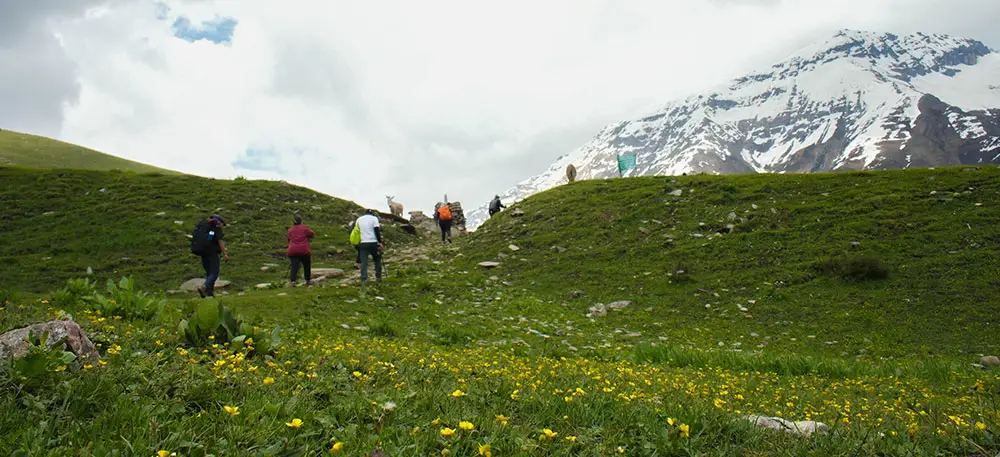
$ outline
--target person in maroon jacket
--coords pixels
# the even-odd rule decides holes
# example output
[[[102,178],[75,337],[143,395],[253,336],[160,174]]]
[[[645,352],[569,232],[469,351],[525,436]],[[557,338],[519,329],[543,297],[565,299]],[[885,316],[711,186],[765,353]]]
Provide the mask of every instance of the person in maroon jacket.
[[[290,259],[291,263],[290,268],[290,286],[295,287],[300,265],[304,268],[304,279],[307,286],[311,285],[311,259],[310,240],[316,235],[310,228],[302,223],[302,217],[299,215],[294,215],[294,225],[289,229],[287,234],[288,242],[287,255]]]

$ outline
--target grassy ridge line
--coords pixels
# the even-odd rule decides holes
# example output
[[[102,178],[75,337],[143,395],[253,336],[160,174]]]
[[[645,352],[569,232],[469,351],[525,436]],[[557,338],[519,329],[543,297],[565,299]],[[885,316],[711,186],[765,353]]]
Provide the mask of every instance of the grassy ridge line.
[[[471,239],[460,262],[468,269],[480,260],[497,259],[503,264],[493,273],[533,287],[548,300],[588,304],[623,299],[635,301],[628,312],[647,322],[637,331],[662,332],[693,342],[715,337],[723,344],[739,348],[808,346],[823,352],[845,348],[843,356],[857,351],[933,354],[964,352],[976,354],[1000,351],[1000,343],[994,339],[1000,302],[996,254],[1000,232],[1000,171],[994,167],[822,174],[660,177],[578,182],[540,193],[516,205],[526,213],[518,219],[508,209],[482,226]],[[855,281],[824,274],[821,264],[862,258],[873,259],[890,268],[888,280]],[[515,253],[506,248],[511,243],[521,248]],[[733,233],[721,234],[729,223]]]
[[[318,235],[313,244],[315,266],[348,267],[353,264],[353,251],[347,241],[346,224],[362,211],[358,205],[301,187],[266,181],[219,180],[188,176],[76,170],[38,170],[0,166],[0,229],[8,241],[0,245],[0,286],[29,291],[48,291],[60,286],[69,278],[82,276],[90,265],[99,281],[132,274],[144,289],[173,289],[186,279],[203,275],[199,261],[189,253],[188,234],[198,219],[218,212],[228,220],[227,240],[232,260],[222,267],[222,278],[234,281],[235,288],[241,289],[258,283],[284,279],[286,272],[285,233],[294,212],[299,211]],[[391,243],[402,241],[409,237],[396,228],[386,230]],[[263,271],[265,264],[278,264]]]
[[[56,168],[133,171],[142,173],[155,172],[169,174],[177,174],[176,172],[117,157],[72,144],[44,137],[0,129],[0,165],[9,165],[48,169]]]

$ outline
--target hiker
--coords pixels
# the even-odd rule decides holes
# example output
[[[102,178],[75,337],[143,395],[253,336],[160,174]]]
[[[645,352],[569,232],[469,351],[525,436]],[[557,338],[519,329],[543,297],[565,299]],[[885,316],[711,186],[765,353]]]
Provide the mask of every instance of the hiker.
[[[381,233],[379,220],[374,209],[368,209],[365,214],[358,218],[355,224],[355,229],[359,234],[359,242],[358,246],[360,254],[361,284],[362,286],[366,284],[368,276],[367,266],[369,254],[374,259],[376,283],[381,285],[382,269],[383,238]]]
[[[507,206],[502,204],[501,200],[499,195],[496,195],[489,205],[489,213],[490,217],[499,212]]]
[[[307,226],[303,224],[301,215],[296,214],[293,218],[294,225],[287,231],[288,247],[286,253],[290,260],[290,286],[295,288],[300,264],[304,270],[304,277],[306,286],[311,286],[311,259],[310,240],[315,237],[315,233]]]
[[[223,226],[227,225],[221,215],[215,215],[197,223],[191,237],[191,252],[201,257],[202,265],[206,274],[206,279],[204,285],[197,288],[199,294],[202,298],[214,296],[214,285],[220,274],[220,252],[224,260],[228,261],[229,257],[225,246]]]
[[[435,206],[435,219],[438,223],[441,231],[442,243],[443,244],[452,242],[451,237],[452,216],[450,206],[448,203],[440,204],[440,203]]]

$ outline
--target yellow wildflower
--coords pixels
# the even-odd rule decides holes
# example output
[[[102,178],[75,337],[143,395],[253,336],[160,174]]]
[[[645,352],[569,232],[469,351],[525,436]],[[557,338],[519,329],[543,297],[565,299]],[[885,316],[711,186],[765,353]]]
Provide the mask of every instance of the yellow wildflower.
[[[496,415],[496,419],[503,425],[507,425],[509,421],[509,417],[507,417],[503,415]]]
[[[455,430],[447,427],[445,427],[440,430],[440,434],[441,436],[446,438],[451,437],[455,434]]]
[[[461,421],[459,424],[459,428],[463,430],[470,431],[474,429],[474,425],[470,422],[466,421]]]
[[[223,406],[224,411],[234,416],[240,415],[239,411],[239,407],[226,405],[227,406]]]
[[[982,422],[979,422],[977,421],[974,426],[976,430],[985,430],[986,428],[986,424]]]
[[[170,453],[169,451],[165,450],[160,450],[158,451],[157,452],[157,457],[169,457]]]
[[[577,440],[577,436],[570,435],[572,436],[566,436],[566,440],[570,442],[576,442]]]
[[[680,435],[681,437],[686,438],[690,436],[690,428],[688,424],[681,424],[679,425]]]
[[[338,441],[338,442],[334,443],[331,448],[331,452],[336,453],[343,451],[344,443]]]
[[[272,377],[265,377],[263,380],[263,384],[265,385],[269,385],[274,383],[275,381],[276,380]]]
[[[294,418],[291,422],[286,423],[285,425],[290,428],[295,428],[295,429],[299,428],[303,425],[303,421],[302,420],[298,418]]]
[[[482,444],[478,446],[478,455],[486,457],[491,457],[492,455],[491,449],[491,445],[489,444]]]
[[[540,440],[551,440],[558,436],[558,432],[554,432],[550,429],[547,428],[542,430],[542,434],[539,437]]]
[[[454,392],[449,395],[456,398],[457,398],[465,396],[466,394],[460,390],[455,390]]]
[[[676,422],[674,418],[668,418],[667,421],[668,425],[672,426],[675,425]]]

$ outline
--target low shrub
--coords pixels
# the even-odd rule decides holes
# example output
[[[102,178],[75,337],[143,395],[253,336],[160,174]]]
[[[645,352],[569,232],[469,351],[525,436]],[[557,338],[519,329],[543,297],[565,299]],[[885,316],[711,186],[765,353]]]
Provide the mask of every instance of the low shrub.
[[[71,307],[84,302],[86,298],[94,295],[96,291],[96,283],[87,278],[80,278],[76,279],[69,279],[64,287],[57,290],[52,297],[53,304],[63,307]]]
[[[178,331],[189,347],[203,347],[215,344],[228,344],[231,351],[239,351],[245,347],[249,353],[258,354],[268,354],[280,343],[279,328],[275,329],[269,333],[265,330],[249,324],[241,320],[232,310],[213,299],[200,300],[190,311],[189,318],[181,320],[178,325]]]
[[[817,272],[823,275],[837,277],[847,281],[858,281],[879,280],[888,278],[889,274],[889,268],[879,259],[874,257],[866,256],[865,257],[841,258],[827,259],[816,263],[812,268]]]

